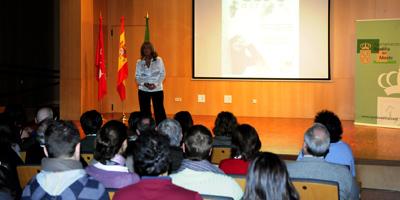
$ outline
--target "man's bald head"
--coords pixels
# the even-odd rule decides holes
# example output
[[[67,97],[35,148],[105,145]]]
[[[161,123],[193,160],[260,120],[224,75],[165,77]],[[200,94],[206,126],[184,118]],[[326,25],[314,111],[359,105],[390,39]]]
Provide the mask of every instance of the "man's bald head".
[[[325,156],[328,151],[330,143],[330,135],[328,131],[325,126],[319,123],[316,123],[306,131],[304,138],[305,146],[308,153],[314,156],[320,157],[321,156]]]
[[[36,123],[39,124],[46,119],[53,119],[53,113],[52,109],[48,107],[44,107],[44,108],[39,109],[36,115]]]

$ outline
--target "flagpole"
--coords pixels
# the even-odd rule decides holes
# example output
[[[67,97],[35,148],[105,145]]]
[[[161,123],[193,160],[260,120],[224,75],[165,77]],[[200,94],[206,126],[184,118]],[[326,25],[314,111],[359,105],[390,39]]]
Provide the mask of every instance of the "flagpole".
[[[122,101],[122,118],[121,119],[124,124],[126,124],[127,120],[128,121],[127,117],[125,113],[124,106],[124,101]]]

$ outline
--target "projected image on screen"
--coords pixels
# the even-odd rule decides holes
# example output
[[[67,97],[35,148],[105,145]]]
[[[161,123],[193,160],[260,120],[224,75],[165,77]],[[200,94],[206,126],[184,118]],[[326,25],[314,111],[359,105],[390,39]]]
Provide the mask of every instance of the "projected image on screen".
[[[298,79],[329,79],[328,46],[328,27],[329,23],[328,8],[329,0],[194,0],[194,78],[235,78]]]

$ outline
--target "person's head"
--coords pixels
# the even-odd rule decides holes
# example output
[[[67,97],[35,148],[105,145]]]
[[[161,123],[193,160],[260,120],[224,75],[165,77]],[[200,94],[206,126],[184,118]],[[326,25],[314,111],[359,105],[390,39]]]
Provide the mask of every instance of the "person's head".
[[[156,52],[154,47],[153,44],[147,41],[142,44],[140,52],[141,52],[141,58],[143,59],[147,57],[149,57],[153,59],[154,61],[158,56],[157,52]]]
[[[100,130],[96,138],[95,143],[95,149],[94,156],[95,160],[104,164],[109,160],[110,160],[117,154],[124,154],[126,147],[127,132],[127,128],[122,122],[115,120],[111,120],[106,123]]]
[[[208,158],[210,156],[212,147],[212,137],[211,133],[209,129],[202,125],[195,125],[190,128],[189,129],[184,139],[184,146],[183,150],[186,157],[187,158],[193,160],[204,160]]]
[[[193,120],[191,115],[190,112],[186,111],[180,111],[174,115],[174,119],[179,122],[182,128],[182,132],[184,136],[185,134],[190,127],[193,126]]]
[[[137,124],[141,117],[142,116],[140,111],[135,111],[131,113],[128,120],[128,128],[131,130],[135,130],[137,126]]]
[[[238,123],[236,117],[230,112],[226,112],[224,111],[219,113],[215,121],[214,127],[213,130],[215,136],[227,136],[231,137],[233,133],[236,129],[238,125]]]
[[[304,140],[303,151],[306,154],[311,155],[316,157],[320,157],[325,156],[328,152],[330,144],[330,136],[328,131],[326,127],[322,124],[318,123],[314,123],[312,127],[309,128],[306,132],[304,136]]]
[[[48,127],[45,132],[45,155],[50,158],[54,158],[71,159],[79,160],[80,150],[80,137],[79,132],[72,122],[59,120],[60,121],[53,121]]]
[[[0,122],[0,148],[3,147],[10,147],[12,142],[13,142],[14,138],[13,132],[12,131],[8,124],[4,122]]]
[[[285,163],[275,154],[267,152],[263,152],[258,155],[252,162],[248,170],[246,181],[246,186],[244,194],[243,199],[251,199],[258,200],[273,199],[292,200],[299,199],[299,195],[290,181],[288,172]]]
[[[82,115],[80,118],[81,128],[82,126],[83,131],[86,135],[95,134],[99,131],[103,123],[103,120],[101,115],[98,111],[94,110],[90,110],[82,114]]]
[[[42,107],[44,108],[40,108],[37,112],[35,119],[36,124],[40,124],[42,122],[47,119],[53,119],[54,115],[52,109],[48,107]]]
[[[158,176],[168,172],[170,160],[169,157],[170,152],[169,147],[169,139],[164,135],[158,134],[154,131],[146,131],[145,133],[140,135],[134,144],[133,148],[133,152],[134,166],[135,172],[141,176]]]
[[[170,142],[170,146],[176,146],[176,147],[180,146],[182,139],[182,129],[180,125],[176,120],[172,119],[164,119],[157,127],[157,131],[161,134],[165,135],[169,138]]]
[[[341,122],[338,116],[334,113],[330,111],[326,110],[321,110],[323,111],[318,112],[314,119],[314,122],[323,124],[328,130],[330,134],[330,137],[331,143],[335,143],[341,140],[343,132],[343,130]]]
[[[156,123],[154,119],[152,117],[148,116],[141,116],[137,124],[136,129],[139,135],[140,135],[140,133],[148,131],[154,131],[156,127]]]
[[[248,124],[242,124],[237,127],[237,131],[235,131],[232,137],[232,144],[236,146],[237,148],[235,151],[234,156],[239,156],[241,159],[249,161],[253,159],[258,153],[261,147],[261,142],[259,138],[258,134],[255,128]]]

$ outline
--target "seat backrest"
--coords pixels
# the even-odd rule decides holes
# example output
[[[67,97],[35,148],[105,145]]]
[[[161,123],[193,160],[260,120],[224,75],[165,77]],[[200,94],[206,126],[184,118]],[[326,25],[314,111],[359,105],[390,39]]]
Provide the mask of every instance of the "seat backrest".
[[[25,164],[26,160],[26,151],[20,151],[19,154],[21,159]]]
[[[231,148],[229,147],[221,147],[215,146],[217,147],[213,147],[212,151],[211,162],[214,164],[219,164],[222,160],[230,158],[231,154]]]
[[[41,171],[41,166],[39,165],[19,165],[21,166],[17,166],[17,170],[19,181],[21,187],[24,188],[25,186],[32,178],[34,176]]]
[[[221,196],[211,195],[201,194],[202,198],[205,200],[233,200],[233,198],[231,197]]]
[[[246,176],[244,175],[237,175],[227,174],[231,177],[237,182],[243,191],[245,191],[246,185]]]
[[[304,179],[292,178],[291,180],[293,184],[298,192],[300,196],[300,199],[315,200],[323,199],[326,200],[339,200],[339,185],[338,183],[334,181],[330,181],[314,179]]]
[[[81,153],[82,158],[86,161],[86,163],[90,164],[90,163],[92,160],[94,156],[92,153]]]

